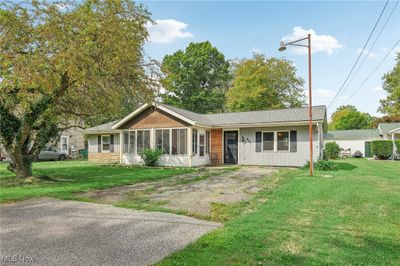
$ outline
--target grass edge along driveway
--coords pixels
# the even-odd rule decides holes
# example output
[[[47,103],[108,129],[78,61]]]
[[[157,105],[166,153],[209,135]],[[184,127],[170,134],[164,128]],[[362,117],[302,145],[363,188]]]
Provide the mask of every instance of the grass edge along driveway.
[[[64,161],[60,162],[36,162],[33,166],[33,175],[37,177],[30,183],[22,179],[16,179],[13,174],[6,169],[7,163],[0,163],[0,201],[1,203],[18,201],[36,197],[42,197],[47,196],[62,199],[80,199],[73,193],[88,191],[94,189],[103,189],[112,187],[132,184],[140,182],[154,181],[170,177],[174,175],[188,173],[196,170],[188,168],[162,168],[128,167],[113,165],[100,165],[85,161]]]
[[[362,159],[349,159],[339,161],[339,171],[316,172],[314,177],[308,177],[308,170],[282,171],[272,178],[279,178],[279,185],[271,189],[266,189],[256,195],[252,200],[233,206],[228,210],[230,218],[224,227],[208,234],[186,248],[171,255],[157,265],[328,265],[400,265],[400,259],[400,176],[400,162],[382,161],[369,161]]]

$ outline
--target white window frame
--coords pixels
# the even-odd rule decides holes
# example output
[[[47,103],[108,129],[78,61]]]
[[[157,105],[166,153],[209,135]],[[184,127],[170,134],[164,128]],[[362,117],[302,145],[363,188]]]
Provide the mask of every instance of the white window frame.
[[[169,145],[169,153],[163,153],[163,155],[171,155],[172,153],[172,128],[154,128],[154,148],[156,148],[156,131],[159,130],[168,130],[169,132],[169,141],[168,139]],[[163,137],[163,133],[162,136],[162,151],[163,149],[163,144],[164,146]]]
[[[105,135],[101,135],[101,152],[111,152],[111,135],[109,134]],[[109,141],[108,146],[109,144],[109,149],[107,150],[104,149],[104,143],[103,139],[104,137],[108,137],[109,139]]]
[[[290,131],[292,130],[281,130],[277,131],[262,131],[261,130],[262,137],[261,141],[262,147],[262,152],[268,152],[266,153],[276,152],[285,153],[290,152],[291,139],[290,138]],[[278,150],[278,132],[287,132],[288,134],[288,150]],[[264,144],[263,146],[264,140],[264,133],[273,133],[274,137],[274,138],[273,142],[274,146],[273,150],[264,150]],[[296,131],[298,130],[294,130],[292,131]],[[260,132],[260,131],[256,131],[256,132]]]
[[[262,136],[261,140],[262,148],[262,152],[275,152],[276,150],[276,132],[274,131],[261,131]],[[273,149],[271,150],[264,150],[264,133],[272,133],[273,135]]]
[[[135,154],[138,154],[138,131],[148,131],[150,132],[149,141],[149,146],[150,150],[152,148],[151,141],[152,129],[135,129],[137,130],[133,130],[131,131],[136,131],[135,137],[136,139],[136,141]],[[144,138],[144,133],[143,136]],[[144,146],[143,149],[144,151]],[[143,142],[144,144],[144,141]]]
[[[290,137],[290,130],[279,130],[281,131],[276,131],[276,151],[279,152],[290,152],[290,146],[291,142]],[[278,133],[280,133],[281,132],[287,132],[288,134],[288,149],[286,150],[278,150]]]
[[[60,139],[60,151],[64,151],[68,152],[69,148],[69,137],[64,135],[62,135]],[[65,150],[63,148],[63,139],[66,139],[66,146],[67,146]]]
[[[205,131],[203,135],[203,133],[198,134],[198,154],[200,157],[204,157],[206,154],[206,134]],[[203,145],[201,145],[200,140],[202,135],[203,137]],[[201,155],[200,151],[201,149],[199,148],[203,147],[203,155]]]
[[[189,137],[189,132],[188,127],[173,127],[175,128],[171,128],[170,141],[170,150],[171,156],[187,156],[189,155],[188,151]],[[173,150],[172,143],[172,130],[174,130],[174,129],[178,130],[183,129],[187,130],[186,131],[186,152],[185,154],[181,154],[179,153],[180,149],[180,134],[181,133],[177,134],[177,149],[178,153],[176,154],[172,154],[172,148]],[[190,144],[191,146],[191,143]]]

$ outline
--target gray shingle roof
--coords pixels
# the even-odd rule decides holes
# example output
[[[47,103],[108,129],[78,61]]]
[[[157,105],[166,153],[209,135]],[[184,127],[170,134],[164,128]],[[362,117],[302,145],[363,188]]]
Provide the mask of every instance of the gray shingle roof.
[[[357,130],[331,130],[327,132],[324,136],[325,141],[326,140],[368,140],[381,139],[379,132],[377,129],[359,129]]]
[[[91,131],[96,132],[96,131],[100,132],[113,131],[112,128],[112,126],[121,120],[116,120],[114,121],[113,121],[99,125],[98,125],[94,127],[88,128],[84,131]]]
[[[208,126],[244,125],[262,123],[271,123],[294,122],[304,122],[308,121],[308,107],[287,109],[241,112],[228,113],[210,114],[200,114],[179,108],[164,104],[158,104],[180,115],[193,121],[198,124]],[[86,129],[86,132],[100,132],[113,131],[111,127],[121,120],[114,121]],[[326,114],[326,106],[313,106],[313,121],[324,121]]]
[[[390,131],[397,128],[400,128],[400,122],[398,123],[380,123],[378,126],[379,130],[380,128],[381,134],[386,134]]]
[[[308,107],[285,109],[241,112],[210,114],[200,114],[189,111],[164,104],[159,104],[170,110],[194,121],[199,124],[210,126],[238,125],[245,124],[268,123],[295,122],[303,122],[308,121]],[[321,121],[325,120],[326,110],[326,106],[313,106],[313,121]]]

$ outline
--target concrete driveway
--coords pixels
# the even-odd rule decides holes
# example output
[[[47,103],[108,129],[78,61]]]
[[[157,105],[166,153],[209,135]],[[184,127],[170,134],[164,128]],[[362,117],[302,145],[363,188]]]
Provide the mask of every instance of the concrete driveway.
[[[158,261],[169,254],[184,247],[193,242],[202,235],[222,225],[212,222],[203,221],[188,217],[165,213],[136,211],[107,205],[43,198],[16,203],[0,205],[0,215],[1,265],[147,265]]]

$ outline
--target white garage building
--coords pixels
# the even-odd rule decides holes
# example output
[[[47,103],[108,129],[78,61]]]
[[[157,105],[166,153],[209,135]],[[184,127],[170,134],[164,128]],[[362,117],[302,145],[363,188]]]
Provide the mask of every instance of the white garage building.
[[[372,157],[370,147],[371,141],[376,140],[396,140],[400,139],[400,123],[380,123],[376,129],[370,129],[348,130],[331,130],[327,132],[324,136],[324,143],[332,142],[336,142],[342,149],[346,150],[350,149],[351,156],[357,151],[361,151],[364,157]]]
[[[370,145],[371,141],[376,140],[380,140],[383,138],[379,134],[379,129],[362,129],[360,130],[332,130],[327,132],[324,136],[324,143],[332,142],[336,142],[342,149],[346,150],[350,149],[351,156],[357,151],[361,151],[364,157],[372,157],[370,150]]]

